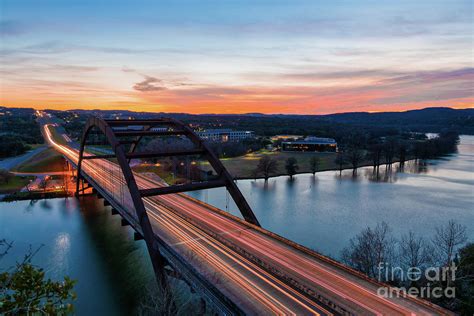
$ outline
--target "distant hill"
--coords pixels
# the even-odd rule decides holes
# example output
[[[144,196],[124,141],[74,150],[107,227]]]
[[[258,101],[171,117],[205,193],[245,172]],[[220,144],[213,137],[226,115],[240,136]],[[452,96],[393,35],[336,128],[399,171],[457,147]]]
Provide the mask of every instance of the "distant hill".
[[[425,132],[434,131],[439,131],[440,128],[451,128],[458,129],[461,133],[468,134],[474,134],[474,109],[456,109],[444,108],[427,108],[419,110],[414,110],[403,112],[386,112],[374,113],[360,112],[333,114],[322,116],[331,121],[335,122],[362,126],[367,125],[371,125],[389,127],[402,127]]]
[[[356,127],[360,129],[365,129],[403,130],[419,132],[439,132],[446,129],[453,129],[462,134],[474,134],[474,109],[454,109],[446,107],[433,107],[424,109],[401,112],[382,112],[374,113],[362,112],[340,113],[326,115],[266,114],[257,113],[239,114],[207,114],[197,115],[182,113],[165,113],[135,112],[124,110],[70,110],[82,115],[99,115],[107,117],[135,117],[139,118],[164,116],[171,117],[185,121],[199,124],[209,127],[224,126],[237,129],[250,129],[262,134],[268,135],[274,133],[290,133],[294,134],[309,133],[321,133],[318,128],[325,126],[325,131],[336,124]]]

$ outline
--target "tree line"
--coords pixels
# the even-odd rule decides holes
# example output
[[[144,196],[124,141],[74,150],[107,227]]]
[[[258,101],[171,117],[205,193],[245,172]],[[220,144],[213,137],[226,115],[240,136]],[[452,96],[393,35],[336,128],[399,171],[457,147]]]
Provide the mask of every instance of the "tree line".
[[[0,142],[3,146],[0,146],[0,158],[10,157],[20,155],[31,149],[30,144],[40,144],[44,142],[39,125],[36,120],[33,110],[30,111],[26,110],[20,110],[7,115],[0,116]]]
[[[398,162],[402,170],[406,161],[410,159],[421,160],[436,158],[455,152],[459,141],[459,136],[456,132],[450,131],[446,131],[433,138],[428,138],[423,134],[419,134],[413,135],[409,138],[396,136],[384,137],[372,141],[366,146],[366,140],[361,140],[359,135],[352,135],[352,141],[345,146],[341,146],[333,161],[341,175],[343,169],[348,167],[352,168],[354,177],[359,167],[370,164],[374,167],[374,172],[378,173],[381,165],[385,164],[388,169],[392,168],[393,163]],[[258,164],[252,172],[254,178],[261,176],[266,180],[278,171],[278,161],[274,158],[268,155],[263,155]],[[296,157],[289,157],[285,162],[285,168],[287,175],[291,178],[297,173],[300,168]],[[320,169],[321,161],[317,156],[312,156],[309,162],[310,171],[314,174]]]
[[[346,264],[370,277],[399,288],[414,288],[418,290],[437,287],[444,289],[448,287],[454,289],[455,297],[442,297],[423,297],[430,299],[435,303],[466,315],[472,315],[474,311],[474,243],[467,243],[466,227],[450,219],[449,222],[436,228],[431,239],[424,238],[411,231],[403,235],[398,239],[393,236],[391,228],[384,222],[378,224],[374,227],[368,227],[349,240],[349,245],[341,251],[341,260]],[[434,281],[430,278],[439,268],[444,274]]]

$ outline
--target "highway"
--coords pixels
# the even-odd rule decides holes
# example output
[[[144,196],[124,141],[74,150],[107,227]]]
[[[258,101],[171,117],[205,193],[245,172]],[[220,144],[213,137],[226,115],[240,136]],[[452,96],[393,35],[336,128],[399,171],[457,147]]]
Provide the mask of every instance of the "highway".
[[[170,194],[143,199],[155,234],[190,262],[198,272],[212,283],[227,297],[248,314],[311,315],[329,315],[333,313],[321,303],[318,298],[329,300],[349,313],[360,315],[425,315],[448,314],[443,309],[423,303],[421,300],[400,297],[386,298],[377,295],[378,285],[319,255],[305,251],[259,228],[218,211],[207,205],[181,194]],[[112,197],[127,207],[133,216],[133,206],[118,166],[110,161],[102,159],[83,161],[83,171],[109,192]],[[44,133],[48,142],[64,155],[73,161],[78,161],[78,150],[67,145],[62,145],[54,139],[49,129],[52,126],[44,125]],[[163,185],[141,174],[134,174],[140,189],[151,188]],[[305,295],[302,289],[307,290]]]

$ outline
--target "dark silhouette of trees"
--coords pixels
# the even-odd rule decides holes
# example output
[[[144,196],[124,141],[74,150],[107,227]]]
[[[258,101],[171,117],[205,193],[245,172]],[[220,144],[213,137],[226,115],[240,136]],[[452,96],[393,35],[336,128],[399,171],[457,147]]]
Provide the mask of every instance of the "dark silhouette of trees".
[[[278,167],[278,164],[276,160],[267,155],[265,155],[261,158],[260,158],[259,162],[256,168],[258,174],[263,174],[265,181],[267,181],[271,174],[276,172]]]
[[[474,243],[470,243],[465,246],[459,250],[459,258],[458,271],[456,275],[457,298],[459,299],[460,303],[459,311],[460,315],[474,315]]]
[[[311,172],[313,173],[313,177],[318,170],[320,165],[320,158],[316,156],[312,156],[309,161]]]
[[[449,266],[453,261],[455,255],[460,245],[461,245],[467,241],[466,227],[451,220],[444,226],[436,227],[436,233],[432,241],[434,245],[437,252],[438,257],[441,263],[445,266]]]
[[[369,148],[367,156],[372,162],[374,170],[378,169],[381,163],[381,161],[383,154],[383,148],[381,144],[379,143],[375,143],[377,144],[372,144]]]
[[[400,141],[398,147],[398,155],[400,166],[400,168],[403,168],[406,160],[407,159],[408,149],[408,145],[406,141]]]
[[[297,172],[299,168],[299,167],[297,164],[297,159],[293,157],[289,157],[286,161],[285,167],[290,179],[293,179],[293,177]]]
[[[402,236],[399,245],[399,257],[401,266],[407,270],[411,268],[417,268],[421,270],[419,271],[424,271],[434,261],[433,254],[434,249],[428,241],[422,237],[416,236],[411,230],[410,232]],[[413,281],[409,286],[418,286],[417,282]]]
[[[349,245],[341,253],[341,258],[343,262],[369,276],[391,284],[397,287],[417,288],[440,287],[443,291],[449,287],[455,289],[456,297],[443,296],[439,297],[426,297],[435,303],[462,314],[470,315],[474,310],[474,243],[464,245],[467,239],[465,226],[451,220],[444,225],[436,228],[434,236],[430,241],[411,232],[402,236],[398,241],[392,237],[390,229],[386,223],[379,224],[374,228],[368,227],[350,240]],[[432,281],[426,277],[426,272],[432,269],[443,271]],[[408,273],[418,273],[419,278],[408,277]]]
[[[338,167],[340,177],[341,177],[343,168],[346,163],[346,159],[345,155],[341,152],[338,152],[336,155],[334,162]]]
[[[349,150],[345,152],[346,158],[347,161],[352,165],[353,171],[353,175],[357,175],[357,168],[358,168],[365,157],[365,155],[364,151],[355,147],[351,147],[353,148],[349,148]]]
[[[385,160],[386,165],[387,163],[387,168],[391,168],[391,166],[394,161],[395,155],[397,151],[398,142],[396,138],[394,137],[388,137],[383,144],[383,149]]]
[[[349,246],[343,249],[341,257],[342,257],[343,262],[373,278],[378,277],[378,269],[379,263],[387,263],[392,262],[393,257],[396,244],[396,240],[392,237],[390,228],[387,223],[383,222],[372,228],[369,227],[354,237],[350,239]]]
[[[43,139],[39,125],[36,121],[35,112],[33,109],[16,109],[12,108],[6,113],[2,112],[0,116],[0,158],[15,156],[20,155],[31,149],[31,147],[27,144],[38,144],[43,143]],[[1,111],[6,108],[0,107]]]

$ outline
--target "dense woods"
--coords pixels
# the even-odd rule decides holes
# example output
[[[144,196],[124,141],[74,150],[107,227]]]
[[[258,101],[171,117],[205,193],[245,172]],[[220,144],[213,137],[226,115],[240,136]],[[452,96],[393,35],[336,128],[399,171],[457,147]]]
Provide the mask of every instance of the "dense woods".
[[[33,109],[11,109],[0,107],[0,142],[2,145],[0,148],[0,158],[4,158],[22,154],[28,150],[31,149],[30,144],[38,144],[43,143],[43,138],[38,124],[35,120],[36,118],[34,114],[35,113]]]

